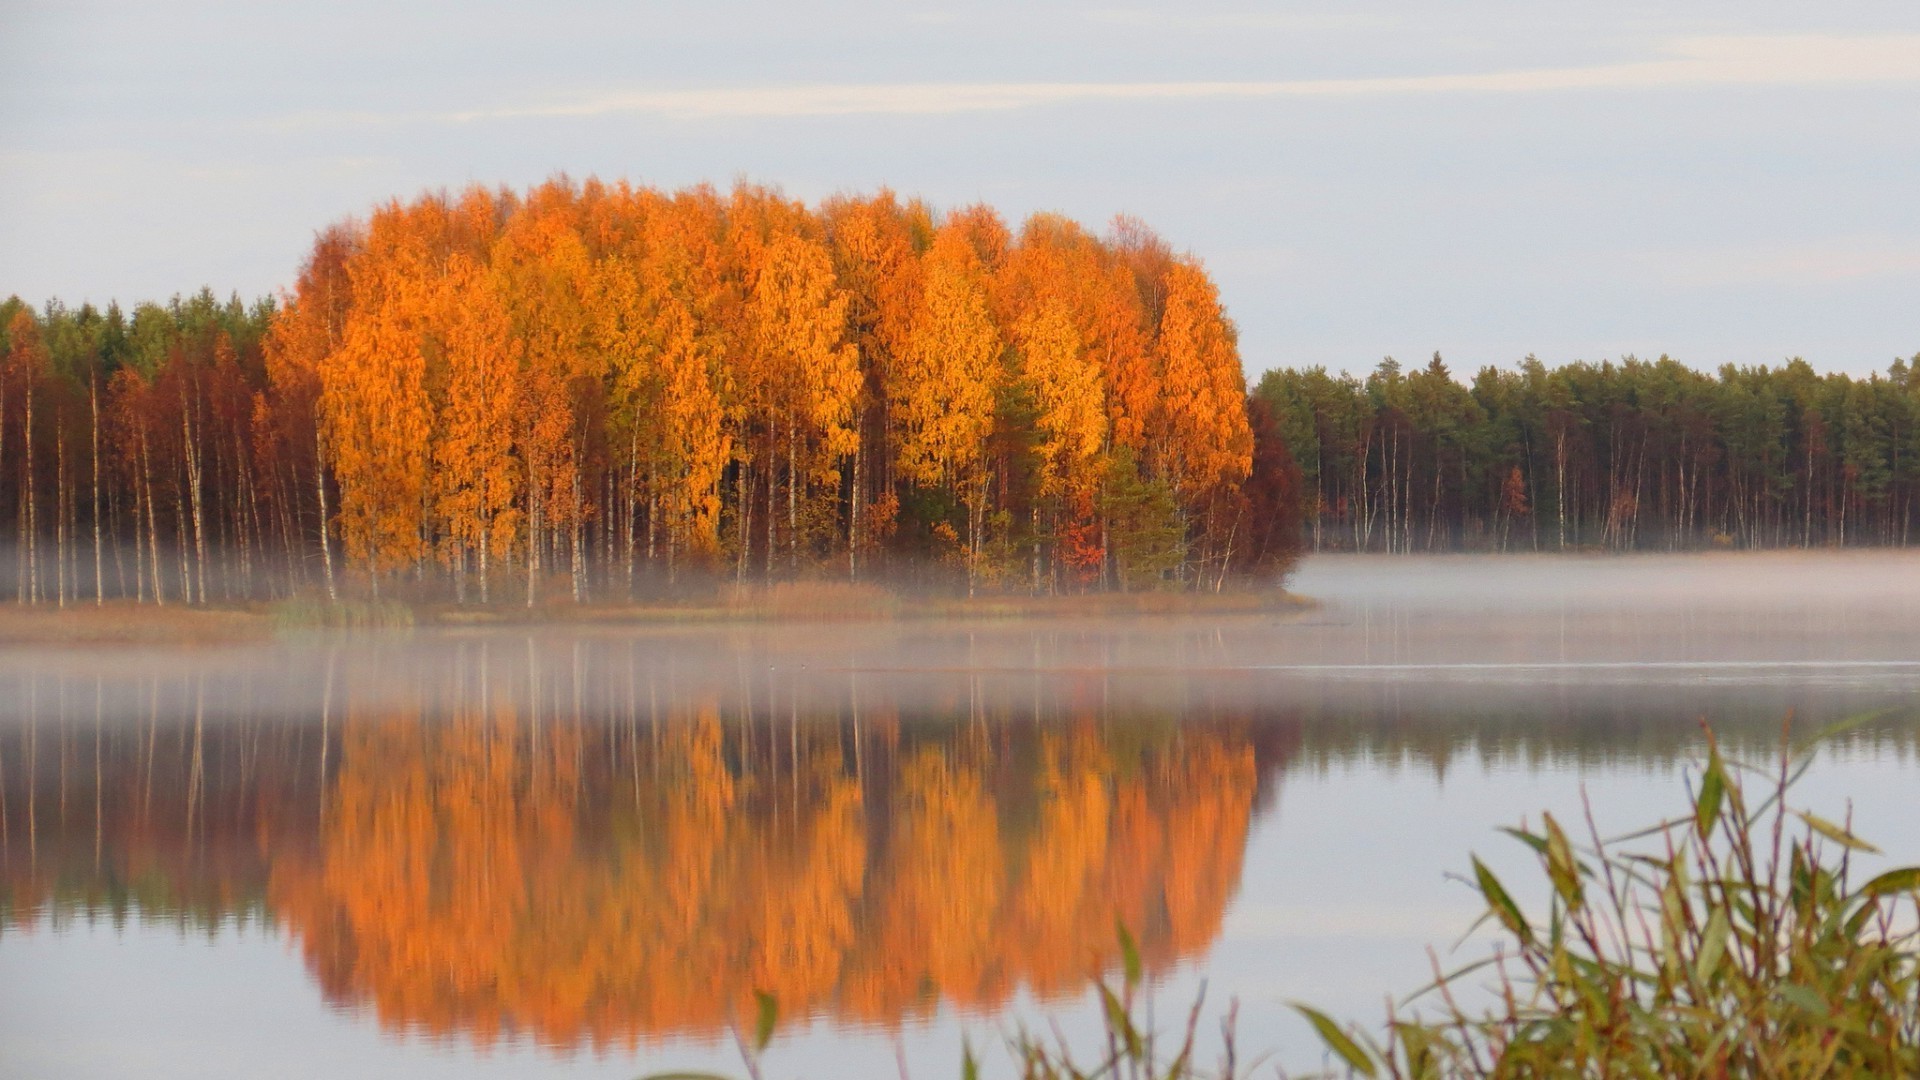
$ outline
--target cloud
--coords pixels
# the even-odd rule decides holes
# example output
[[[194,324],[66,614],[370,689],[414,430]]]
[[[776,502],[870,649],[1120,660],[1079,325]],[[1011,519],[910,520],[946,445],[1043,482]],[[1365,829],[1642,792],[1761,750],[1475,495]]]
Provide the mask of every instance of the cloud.
[[[1667,285],[1686,288],[1742,287],[1756,285],[1783,285],[1796,287],[1839,284],[1873,279],[1920,276],[1920,251],[1883,237],[1843,237],[1828,242],[1791,246],[1752,246],[1651,252],[1639,257],[1646,269]]]
[[[859,115],[934,115],[1015,110],[1091,102],[1169,103],[1234,100],[1374,98],[1445,94],[1533,94],[1579,91],[1635,91],[1723,86],[1796,87],[1920,84],[1920,34],[1863,36],[1817,35],[1691,37],[1668,40],[1653,59],[1608,64],[1484,72],[1279,80],[1207,81],[818,84],[639,90],[555,102],[443,112],[390,113],[340,112],[298,114],[271,122],[273,128],[477,122],[638,115],[673,119],[833,117]]]
[[[1129,8],[1091,9],[1083,16],[1092,23],[1159,31],[1169,30],[1195,32],[1235,30],[1307,32],[1378,30],[1399,26],[1398,20],[1379,14],[1353,12],[1291,13],[1263,11],[1210,13]]]

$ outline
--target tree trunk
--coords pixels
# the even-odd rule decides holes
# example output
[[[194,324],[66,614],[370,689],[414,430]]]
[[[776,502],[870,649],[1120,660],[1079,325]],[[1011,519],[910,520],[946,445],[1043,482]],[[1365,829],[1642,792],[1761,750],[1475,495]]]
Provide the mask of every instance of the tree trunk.
[[[481,529],[478,546],[478,576],[480,603],[484,606],[490,602],[489,581],[489,565],[490,543],[492,527],[490,509],[483,505],[481,516]]]
[[[536,605],[537,580],[540,569],[540,547],[539,534],[541,526],[541,510],[542,502],[539,497],[536,471],[530,461],[528,468],[528,571],[526,593],[526,606],[530,609]]]
[[[586,549],[583,536],[584,508],[580,469],[577,462],[571,476],[571,562],[573,597],[575,604],[584,603],[586,596],[585,569],[584,565]]]
[[[329,538],[330,516],[327,498],[324,461],[316,438],[315,467],[314,471],[319,513],[318,536],[322,557],[324,577],[329,603],[337,603],[338,599]]]
[[[738,461],[736,474],[738,515],[737,526],[737,542],[740,548],[737,554],[736,585],[743,585],[748,566],[752,521],[752,502],[750,489],[749,466],[751,455],[750,451]]]
[[[857,558],[860,509],[861,478],[864,445],[856,447],[852,460],[848,526],[847,531],[849,581],[857,580],[858,568]]]
[[[777,519],[777,448],[775,442],[776,436],[770,424],[767,442],[765,476],[767,492],[766,513],[767,518],[766,535],[766,548],[763,566],[763,578],[769,583],[772,579],[772,566],[776,557],[777,543],[776,539]]]
[[[798,483],[797,473],[795,424],[790,421],[787,442],[787,463],[788,485],[787,491],[790,558],[790,569],[797,576],[799,565],[799,532],[797,528],[797,505]]]
[[[1556,505],[1558,528],[1558,546],[1563,551],[1566,546],[1566,505],[1567,507],[1565,434],[1563,430],[1557,439],[1556,450],[1556,470],[1557,480]]]
[[[158,542],[157,523],[157,513],[154,503],[149,445],[146,432],[143,427],[140,434],[140,447],[142,470],[142,482],[144,487],[150,552],[149,564],[152,573],[154,594],[157,607],[165,605],[165,593]]]
[[[91,418],[90,445],[91,470],[92,478],[91,490],[95,596],[96,607],[104,602],[104,578],[100,468],[99,451],[99,411],[97,378],[89,378],[89,395]]]
[[[204,605],[208,600],[207,579],[207,550],[205,540],[204,513],[200,454],[195,442],[190,407],[183,390],[182,405],[182,426],[191,505],[195,555],[197,564],[197,601]]]
[[[57,607],[65,608],[68,597],[68,569],[67,548],[68,526],[68,480],[65,455],[66,443],[64,436],[64,410],[57,410],[55,426],[56,442],[56,587]]]
[[[23,491],[24,505],[22,524],[26,554],[27,574],[25,594],[27,602],[37,602],[40,596],[37,550],[36,492],[35,487],[33,441],[33,372],[28,371],[24,400],[24,417],[23,428],[25,452],[24,457],[25,467]]]

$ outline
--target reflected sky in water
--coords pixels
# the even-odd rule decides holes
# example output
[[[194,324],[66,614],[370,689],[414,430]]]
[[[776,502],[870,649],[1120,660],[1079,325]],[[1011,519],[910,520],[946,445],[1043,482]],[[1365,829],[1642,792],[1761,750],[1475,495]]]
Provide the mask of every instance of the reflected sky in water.
[[[1373,562],[1311,564],[1331,602],[1290,615],[1140,621],[437,632],[210,650],[9,651],[0,664],[0,1059],[29,1076],[627,1076],[673,1066],[739,1070],[726,1028],[764,988],[788,1017],[768,1064],[771,1075],[845,1075],[955,1075],[962,1034],[985,1046],[1019,1022],[1091,1036],[1086,977],[1116,966],[1115,923],[1137,934],[1166,1019],[1180,1014],[1205,981],[1214,1016],[1237,997],[1243,1041],[1302,1066],[1319,1059],[1283,1000],[1304,997],[1354,1017],[1378,1017],[1385,994],[1424,982],[1429,944],[1445,950],[1478,913],[1472,891],[1445,878],[1475,852],[1522,881],[1526,861],[1491,829],[1549,809],[1572,817],[1587,793],[1605,830],[1640,825],[1678,806],[1703,719],[1742,755],[1766,758],[1789,716],[1798,732],[1866,715],[1809,777],[1801,802],[1853,815],[1862,833],[1914,858],[1916,628],[1894,602],[1828,585],[1825,601],[1720,582],[1635,610],[1617,588],[1572,588],[1555,604],[1474,604],[1366,576]],[[1580,561],[1524,565],[1579,587]]]

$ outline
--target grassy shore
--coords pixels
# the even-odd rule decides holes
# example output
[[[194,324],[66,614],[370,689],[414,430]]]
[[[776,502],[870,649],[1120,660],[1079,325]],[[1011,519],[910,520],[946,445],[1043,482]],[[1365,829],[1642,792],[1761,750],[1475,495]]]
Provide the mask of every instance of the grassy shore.
[[[0,645],[221,645],[270,640],[279,633],[315,630],[390,630],[417,627],[508,627],[541,624],[564,624],[608,628],[622,626],[684,626],[771,623],[930,621],[1262,615],[1297,612],[1312,607],[1311,601],[1277,589],[1215,593],[1164,592],[1059,596],[993,596],[961,597],[904,594],[876,586],[835,583],[798,583],[761,587],[731,588],[705,596],[644,602],[576,604],[564,599],[529,607],[521,603],[459,604],[353,599],[332,602],[312,596],[270,603],[164,607],[121,601],[67,605],[0,605]]]
[[[62,608],[51,605],[0,605],[0,645],[217,645],[246,643],[272,638],[277,624],[267,608],[203,608],[174,605],[163,607],[112,600],[104,604],[78,603]]]
[[[578,605],[560,602],[531,608],[515,604],[482,606],[437,605],[415,609],[420,622],[448,625],[478,625],[541,622],[622,623],[863,622],[902,620],[969,620],[1269,614],[1298,611],[1311,606],[1311,601],[1277,589],[1200,593],[1171,592],[1107,593],[1058,596],[990,595],[967,597],[903,593],[876,585],[801,582],[761,587],[729,588],[708,596],[667,601]]]

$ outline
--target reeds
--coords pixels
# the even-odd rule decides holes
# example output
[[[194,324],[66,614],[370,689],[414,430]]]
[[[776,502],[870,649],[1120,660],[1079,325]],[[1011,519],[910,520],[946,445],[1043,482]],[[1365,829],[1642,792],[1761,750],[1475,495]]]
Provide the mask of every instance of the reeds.
[[[1471,882],[1488,905],[1480,924],[1491,924],[1498,938],[1487,957],[1437,978],[1388,1021],[1383,1038],[1340,1027],[1318,1010],[1296,1005],[1346,1072],[1371,1077],[1872,1077],[1920,1075],[1920,868],[1893,869],[1857,883],[1856,856],[1877,851],[1848,826],[1787,805],[1790,791],[1814,759],[1814,745],[1794,750],[1784,734],[1778,764],[1763,769],[1725,761],[1710,733],[1689,813],[1622,837],[1602,839],[1588,810],[1580,844],[1550,815],[1538,828],[1505,830],[1530,849],[1552,890],[1544,914],[1530,916],[1493,872],[1475,858]]]

